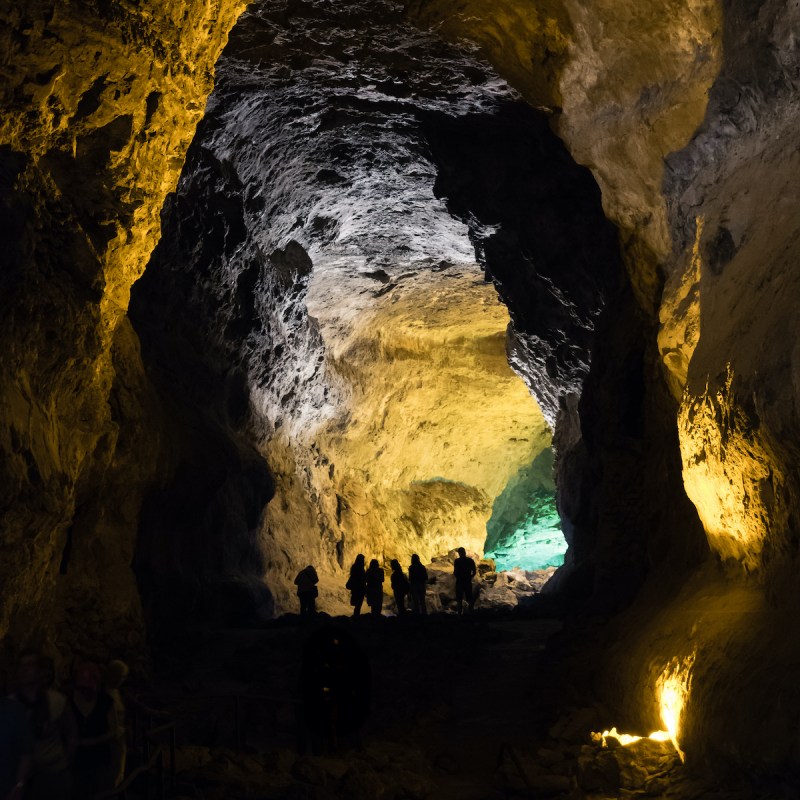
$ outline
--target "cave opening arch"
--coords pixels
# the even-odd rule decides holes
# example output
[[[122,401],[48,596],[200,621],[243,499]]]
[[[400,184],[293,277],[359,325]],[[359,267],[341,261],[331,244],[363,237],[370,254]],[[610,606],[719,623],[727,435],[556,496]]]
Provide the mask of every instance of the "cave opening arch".
[[[589,372],[597,319],[625,285],[614,227],[603,216],[598,189],[588,170],[575,164],[541,112],[527,105],[476,56],[409,28],[392,5],[380,22],[368,15],[373,34],[369,46],[351,41],[357,10],[299,8],[289,36],[275,13],[258,5],[242,16],[217,67],[217,84],[190,150],[179,186],[162,214],[162,238],[142,279],[134,286],[130,311],[148,371],[170,413],[165,474],[143,513],[136,565],[144,595],[181,594],[182,574],[194,587],[190,595],[227,609],[243,598],[260,614],[286,605],[294,574],[307,562],[322,563],[332,583],[366,541],[387,558],[413,551],[420,508],[430,507],[440,523],[439,549],[480,499],[471,480],[414,480],[398,498],[386,491],[377,503],[363,488],[379,482],[369,473],[376,454],[355,446],[353,397],[360,392],[373,407],[362,426],[375,428],[378,397],[363,389],[371,364],[410,363],[433,344],[449,368],[462,350],[478,372],[500,353],[527,385],[547,423],[537,436],[555,435],[556,471],[565,536],[574,543],[577,494],[569,489],[583,454],[577,409],[583,383]],[[471,411],[477,432],[483,415],[510,416],[491,395]],[[499,330],[488,297],[497,291],[511,321]],[[509,477],[525,464],[500,453]],[[470,304],[493,323],[487,327],[464,311]],[[307,34],[325,28],[324,47]],[[192,550],[190,576],[180,554]],[[410,395],[400,392],[394,400],[402,410]],[[468,385],[466,362],[454,368]],[[188,503],[192,513],[175,513],[175,504]],[[486,528],[472,550],[483,551]]]

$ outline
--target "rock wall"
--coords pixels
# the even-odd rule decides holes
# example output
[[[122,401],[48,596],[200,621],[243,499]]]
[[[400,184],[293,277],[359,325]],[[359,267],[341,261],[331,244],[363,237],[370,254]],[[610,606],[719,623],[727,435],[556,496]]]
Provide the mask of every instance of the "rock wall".
[[[0,4],[0,86],[3,108],[0,136],[3,259],[0,328],[2,383],[0,390],[0,527],[2,534],[0,633],[10,648],[24,641],[95,655],[141,649],[141,613],[131,564],[142,489],[158,471],[158,425],[139,357],[138,342],[125,317],[130,285],[140,275],[159,236],[159,212],[165,196],[174,186],[211,85],[214,64],[244,3],[237,0],[121,3],[37,1]]]
[[[593,576],[573,575],[573,585],[584,585],[596,608],[599,586],[622,574],[631,591],[640,586],[638,602],[606,632],[603,678],[587,679],[599,695],[615,698],[631,724],[662,728],[664,675],[683,670],[682,733],[689,758],[728,768],[767,762],[777,768],[797,761],[791,730],[800,713],[786,665],[794,658],[792,644],[781,640],[795,596],[797,508],[797,385],[794,341],[797,249],[794,136],[797,110],[797,6],[791,3],[701,2],[640,4],[563,2],[538,5],[535,12],[516,2],[458,4],[434,0],[412,3],[408,13],[422,25],[434,25],[449,39],[470,38],[531,101],[552,108],[552,123],[578,161],[590,167],[602,188],[604,209],[619,228],[632,291],[605,332],[579,407],[583,438],[562,475],[562,511],[574,521],[572,559],[593,564]],[[691,578],[706,552],[709,565]]]
[[[130,285],[141,273],[158,237],[158,212],[176,180],[211,83],[211,70],[242,3],[39,2],[0,6],[4,114],[0,126],[0,193],[5,266],[2,276],[0,439],[2,454],[2,633],[9,647],[33,634],[67,651],[135,650],[142,640],[141,611],[131,569],[136,526],[142,527],[136,557],[143,593],[157,607],[177,595],[189,610],[242,605],[268,612],[273,600],[253,577],[323,553],[333,565],[349,555],[320,519],[352,518],[358,503],[339,503],[336,490],[308,505],[332,462],[323,450],[335,439],[336,413],[354,394],[347,347],[394,362],[407,354],[411,314],[401,337],[351,336],[347,321],[324,313],[328,288],[345,287],[352,318],[369,306],[377,320],[392,301],[439,269],[464,278],[475,253],[506,299],[514,323],[509,352],[556,428],[561,507],[572,549],[559,584],[601,612],[635,604],[605,630],[600,655],[607,665],[592,685],[633,725],[658,727],[667,684],[682,698],[680,738],[689,758],[720,764],[796,764],[795,735],[800,708],[791,673],[797,557],[797,348],[794,341],[797,249],[797,4],[738,0],[586,1],[417,0],[405,8],[405,21],[442,33],[451,46],[403,24],[396,3],[323,9],[298,3],[255,9],[227,54],[231,91],[214,101],[187,168],[186,187],[209,199],[208,219],[179,191],[164,215],[192,237],[165,243],[153,262],[170,266],[170,293],[159,293],[160,270],[148,271],[137,295],[136,323],[158,394],[147,383],[126,309]],[[585,257],[609,238],[608,226],[554,228],[563,215],[526,240],[525,230],[559,195],[553,178],[538,196],[505,179],[488,208],[496,165],[453,143],[488,128],[498,133],[531,187],[542,177],[519,142],[568,168],[567,152],[546,141],[543,124],[474,52],[452,41],[471,40],[530,104],[542,107],[572,156],[595,174],[606,213],[618,228],[627,280],[614,256]],[[397,208],[381,207],[382,228],[364,211],[379,184],[361,185],[345,166],[368,156]],[[497,317],[491,335],[464,346],[470,364],[497,364]],[[283,552],[284,536],[292,519],[318,533],[312,547]],[[535,323],[558,307],[571,334],[559,341]],[[265,454],[288,490],[262,521],[261,509],[273,491]],[[309,418],[326,433],[302,458],[295,447]],[[292,157],[293,147],[312,140],[332,145],[301,161]],[[442,334],[414,332],[415,357]],[[320,80],[333,89],[328,103],[310,91]],[[413,226],[402,223],[406,208],[417,208]],[[497,196],[515,198],[509,209],[496,206]],[[367,23],[371,41],[352,36]],[[243,158],[252,141],[266,147]],[[142,493],[158,483],[141,511]]]
[[[326,597],[341,598],[342,571],[359,551],[385,559],[446,552],[459,543],[482,553],[493,502],[511,478],[551,443],[549,426],[508,364],[506,330],[512,319],[509,348],[523,341],[542,366],[523,373],[551,425],[565,396],[576,397],[589,367],[593,326],[608,293],[619,287],[621,271],[613,230],[603,217],[596,188],[587,171],[576,167],[539,113],[534,112],[484,63],[403,22],[400,5],[327,7],[291,2],[280,8],[256,6],[243,15],[217,68],[217,86],[188,158],[176,197],[166,207],[162,241],[135,292],[130,315],[142,339],[147,368],[170,405],[184,409],[194,429],[183,436],[210,441],[199,463],[214,464],[216,443],[193,420],[231,430],[226,394],[209,389],[237,378],[247,434],[275,473],[276,496],[265,509],[258,546],[264,575],[281,607],[293,607],[293,575],[310,561],[321,571]],[[193,529],[145,518],[142,525],[172,534],[142,537],[189,542]],[[510,309],[503,308],[486,276],[492,277]],[[202,507],[206,492],[182,498]],[[143,544],[141,568],[151,558]]]

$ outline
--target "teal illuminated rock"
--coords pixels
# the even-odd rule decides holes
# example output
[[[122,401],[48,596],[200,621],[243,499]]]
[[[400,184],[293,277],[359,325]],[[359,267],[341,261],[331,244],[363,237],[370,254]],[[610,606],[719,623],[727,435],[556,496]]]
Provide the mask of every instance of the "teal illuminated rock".
[[[494,559],[498,571],[520,567],[526,570],[535,570],[562,565],[567,545],[561,530],[561,521],[556,507],[555,488],[552,477],[553,456],[551,451],[547,449],[534,462],[520,470],[509,482],[503,492],[495,502],[491,518],[487,524],[487,538],[484,550],[486,557]]]

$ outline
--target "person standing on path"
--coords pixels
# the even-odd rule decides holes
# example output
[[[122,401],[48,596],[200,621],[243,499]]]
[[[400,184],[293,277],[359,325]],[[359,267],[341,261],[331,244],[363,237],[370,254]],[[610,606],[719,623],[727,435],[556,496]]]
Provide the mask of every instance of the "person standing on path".
[[[88,662],[77,666],[73,678],[73,688],[69,701],[78,729],[78,744],[73,764],[76,800],[88,800],[113,789],[116,777],[114,758],[114,742],[119,730],[119,724],[112,698],[102,688],[102,673],[98,665]]]
[[[315,569],[312,565],[309,565],[300,571],[295,579],[295,584],[297,587],[297,593],[300,603],[300,612],[301,616],[313,616],[316,612],[316,599],[318,595],[318,590],[317,586],[319,579]]]
[[[410,588],[411,608],[414,613],[425,615],[427,614],[426,598],[426,588],[428,580],[428,575],[426,567],[421,562],[418,554],[411,555],[411,563],[409,567],[408,574]]]
[[[33,760],[33,739],[26,711],[16,698],[6,696],[5,676],[0,674],[0,800],[22,800],[31,773]]]
[[[25,797],[31,800],[71,800],[73,793],[72,775],[68,766],[77,746],[78,734],[75,720],[65,696],[47,686],[42,655],[37,652],[28,650],[20,654],[18,661],[17,688],[13,696],[25,709],[33,738],[33,759],[31,784]]]
[[[376,559],[372,559],[366,574],[366,599],[372,616],[381,617],[383,597],[383,586],[385,575],[383,570]]]
[[[454,562],[454,573],[456,581],[456,597],[459,615],[463,614],[463,600],[467,600],[469,611],[472,612],[474,607],[474,598],[472,586],[472,580],[477,572],[476,564],[472,558],[467,557],[465,548],[459,547],[457,551],[459,555]]]
[[[353,617],[360,616],[362,605],[365,597],[366,589],[365,556],[362,554],[358,554],[351,568],[348,580],[345,586],[351,593],[350,603],[353,608]]]
[[[391,577],[391,585],[397,608],[398,616],[403,616],[406,612],[405,600],[409,590],[409,580],[403,572],[400,564],[397,559],[392,559],[390,563],[392,572]]]

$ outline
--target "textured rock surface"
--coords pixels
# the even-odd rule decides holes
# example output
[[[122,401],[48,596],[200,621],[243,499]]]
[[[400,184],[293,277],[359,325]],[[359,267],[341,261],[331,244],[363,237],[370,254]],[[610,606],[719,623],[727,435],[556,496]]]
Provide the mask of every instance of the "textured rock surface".
[[[628,714],[658,716],[655,681],[672,659],[685,656],[687,636],[697,654],[684,734],[697,756],[719,765],[735,753],[750,759],[792,760],[791,748],[771,746],[764,725],[757,735],[735,725],[738,745],[731,744],[731,697],[747,697],[739,712],[750,718],[765,706],[782,731],[800,709],[767,701],[760,689],[743,689],[744,674],[753,669],[774,669],[773,698],[788,681],[783,665],[789,657],[762,645],[772,641],[797,593],[788,575],[796,572],[797,447],[796,310],[797,287],[796,156],[797,94],[797,4],[728,2],[635,4],[566,2],[542,5],[534,12],[515,2],[458,4],[433,0],[412,4],[411,15],[422,24],[434,24],[449,38],[468,37],[533,101],[554,107],[553,123],[578,161],[590,166],[603,190],[604,208],[620,228],[638,311],[626,301],[617,308],[621,321],[602,331],[607,348],[597,349],[579,413],[584,437],[562,468],[561,512],[574,522],[565,527],[578,563],[588,550],[600,571],[624,566],[621,586],[658,564],[638,605],[619,625],[619,640],[602,693],[626,699]],[[710,550],[727,564],[724,580],[711,569],[677,597],[674,579],[700,558],[704,548],[675,476],[677,432],[685,489],[698,511]],[[777,618],[759,614],[759,584],[765,586]],[[753,602],[737,601],[747,574]],[[670,508],[653,502],[662,493],[676,500]],[[718,622],[707,622],[713,608],[726,609]],[[632,681],[631,664],[641,664],[641,677]]]
[[[601,188],[605,212],[618,225],[627,250],[628,266],[639,300],[653,309],[660,290],[656,267],[671,248],[665,201],[661,188],[664,157],[685,144],[703,119],[707,91],[719,69],[721,8],[719,0],[660,0],[643,6],[635,0],[591,0],[549,0],[534,6],[521,0],[471,0],[467,4],[443,0],[417,0],[409,5],[409,16],[423,25],[433,25],[449,38],[467,38],[476,42],[497,68],[531,103],[548,107],[556,114],[552,122],[576,161],[590,167]]]
[[[707,635],[696,637],[695,704],[690,703],[688,734],[695,749],[711,762],[725,756],[718,730],[732,731],[748,761],[755,753],[776,768],[797,761],[796,745],[787,730],[800,715],[787,667],[794,659],[795,636],[786,637],[797,602],[797,540],[800,491],[798,480],[798,318],[800,235],[795,188],[800,170],[796,147],[800,61],[795,38],[800,18],[797,4],[770,2],[755,6],[727,3],[723,36],[725,46],[722,70],[712,89],[705,121],[689,146],[669,158],[666,188],[679,256],[670,261],[661,318],[666,318],[659,344],[677,396],[682,392],[678,420],[685,489],[699,511],[713,552],[725,563],[728,580],[717,605],[727,611],[727,625],[709,625]],[[743,697],[739,713],[753,724],[736,723],[729,704],[718,705],[720,697]],[[709,590],[698,589],[683,602],[707,608]],[[771,678],[751,683],[747,676],[753,669]],[[707,707],[719,708],[709,721],[702,711]]]
[[[793,188],[800,172],[794,139],[800,113],[797,97],[800,61],[791,31],[796,31],[800,12],[793,4],[767,3],[757,10],[742,8],[727,20],[725,36],[728,47],[722,71],[710,96],[706,121],[690,145],[669,159],[673,223],[683,256],[670,262],[664,307],[671,320],[662,327],[661,349],[678,394],[683,392],[679,423],[686,489],[700,512],[713,549],[724,559],[733,559],[749,571],[774,568],[794,558],[798,502],[798,347],[796,341],[800,231]],[[684,333],[673,342],[668,338],[677,321]]]
[[[53,624],[67,616],[61,648],[92,652],[100,629],[108,646],[126,648],[140,639],[138,598],[130,566],[141,488],[153,476],[156,437],[136,339],[124,317],[130,284],[141,274],[159,233],[159,209],[176,180],[212,82],[213,66],[243,2],[72,3],[38,1],[0,4],[0,47],[3,114],[0,123],[0,190],[3,240],[0,419],[2,545],[0,637],[10,630],[14,639],[52,635]],[[88,640],[70,640],[81,627]],[[48,631],[30,632],[43,622]]]
[[[136,646],[139,610],[130,570],[134,525],[142,522],[137,561],[146,598],[163,609],[170,580],[186,609],[272,607],[259,578],[267,569],[284,581],[298,560],[323,554],[333,566],[346,558],[339,520],[358,516],[358,490],[339,503],[337,465],[328,457],[338,413],[354,397],[353,357],[396,363],[411,339],[415,357],[446,337],[414,329],[414,287],[441,271],[483,305],[467,279],[474,253],[507,302],[514,326],[508,351],[556,428],[560,505],[571,550],[557,583],[602,612],[639,600],[590,652],[607,665],[593,685],[636,725],[657,724],[667,678],[678,672],[687,755],[714,763],[795,764],[799,703],[793,685],[798,508],[796,285],[797,3],[769,1],[545,2],[432,0],[409,5],[406,20],[473,41],[531,103],[546,106],[570,153],[594,171],[608,216],[620,227],[630,285],[621,282],[610,229],[564,217],[587,178],[545,134],[547,126],[473,54],[403,25],[397,5],[276,4],[253,11],[227,53],[225,80],[187,165],[186,188],[171,201],[164,220],[183,235],[164,244],[142,286],[136,320],[160,398],[151,396],[140,368],[137,339],[123,315],[129,286],[152,249],[162,197],[172,187],[210,82],[210,69],[239,4],[38,4],[2,9],[3,103],[0,186],[6,268],[2,275],[3,629],[18,639],[41,620],[82,619],[63,628],[63,651],[92,650],[80,631],[103,631],[109,647]],[[394,296],[405,298],[402,338],[353,334],[356,315],[388,313]],[[496,323],[488,356],[474,339],[459,348],[470,365],[498,363]],[[272,460],[285,491],[261,528],[260,511],[273,490],[263,456]],[[139,515],[140,491],[159,472],[163,481]],[[308,450],[296,449],[311,421],[324,434]],[[317,538],[284,537],[292,522]],[[597,193],[581,192],[580,221]],[[709,550],[716,559],[688,578]],[[348,465],[359,447],[347,440]]]
[[[508,481],[502,493],[495,501],[487,527],[485,555],[495,560],[499,569],[504,570],[525,565],[526,569],[543,569],[549,566],[561,566],[567,546],[561,529],[561,520],[557,510],[552,450],[545,450],[533,463],[526,465]]]
[[[279,10],[262,5],[243,16],[218,67],[218,82],[174,200],[167,206],[162,243],[135,294],[131,317],[142,337],[146,361],[171,403],[229,418],[225,393],[197,394],[195,357],[212,364],[217,384],[236,383],[249,434],[276,475],[276,496],[265,511],[260,546],[268,580],[285,605],[295,571],[311,560],[327,575],[340,574],[358,551],[387,558],[418,552],[426,560],[460,542],[480,553],[493,502],[511,477],[549,445],[550,432],[523,385],[508,368],[505,343],[508,315],[481,274],[488,272],[509,304],[515,335],[539,361],[523,374],[553,424],[566,395],[576,397],[588,368],[594,321],[621,274],[612,231],[601,214],[596,188],[586,172],[574,166],[539,114],[533,112],[483,63],[403,23],[399,6],[328,8],[291,2]]]

